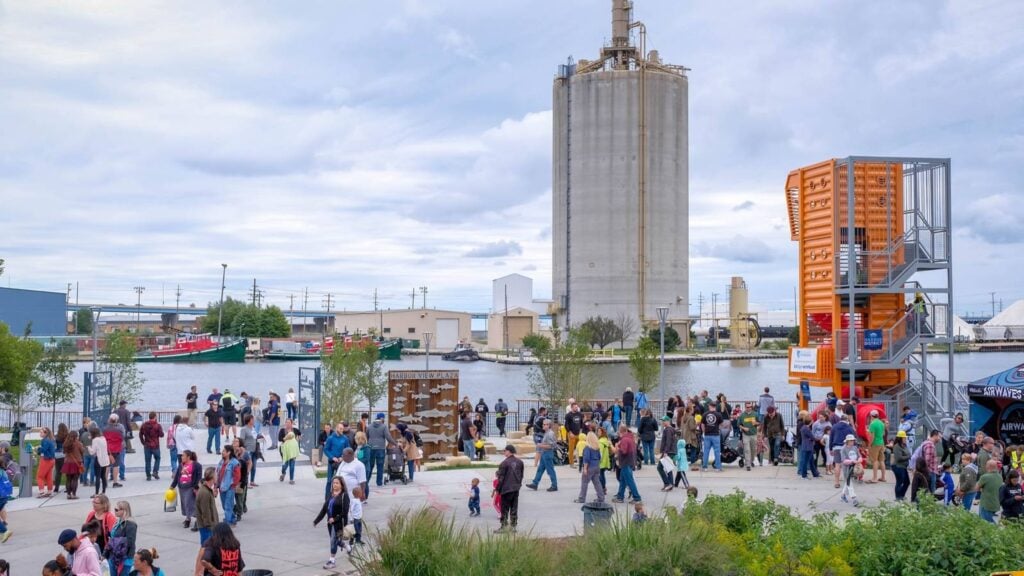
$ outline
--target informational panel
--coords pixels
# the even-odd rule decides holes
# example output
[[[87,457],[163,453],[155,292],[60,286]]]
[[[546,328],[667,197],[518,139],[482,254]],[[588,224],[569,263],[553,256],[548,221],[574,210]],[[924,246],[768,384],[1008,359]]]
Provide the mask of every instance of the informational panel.
[[[458,444],[459,428],[457,404],[459,399],[459,370],[420,371],[388,371],[388,423],[396,425],[400,422],[417,432],[423,442],[424,459],[441,460],[448,456],[455,455]]]
[[[305,454],[312,454],[320,428],[321,368],[301,367],[299,371],[298,394],[298,421],[296,425],[302,433],[300,437],[300,451]]]
[[[112,374],[109,370],[101,372],[86,372],[84,376],[83,399],[83,413],[99,425],[102,429],[113,410],[112,397]]]

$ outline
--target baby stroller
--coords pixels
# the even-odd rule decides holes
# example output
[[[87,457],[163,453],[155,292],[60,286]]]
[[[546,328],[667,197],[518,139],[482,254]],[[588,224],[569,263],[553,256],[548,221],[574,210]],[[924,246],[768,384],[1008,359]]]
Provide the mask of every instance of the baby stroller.
[[[561,441],[557,441],[554,450],[554,465],[558,466],[568,464],[568,443]]]
[[[395,446],[388,449],[386,456],[386,469],[388,481],[395,481],[399,480],[404,484],[408,483],[406,459],[404,451],[399,447]]]
[[[793,446],[787,441],[784,438],[780,443],[779,448],[778,461],[783,464],[794,464],[795,462]]]

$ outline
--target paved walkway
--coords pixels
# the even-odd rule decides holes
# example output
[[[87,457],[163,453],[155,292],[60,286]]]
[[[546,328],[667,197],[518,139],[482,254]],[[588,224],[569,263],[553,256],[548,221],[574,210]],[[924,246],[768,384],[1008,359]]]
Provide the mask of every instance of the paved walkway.
[[[260,487],[249,490],[249,512],[236,529],[248,567],[271,570],[277,575],[321,575],[349,573],[352,569],[342,553],[333,572],[321,569],[329,551],[325,525],[314,528],[311,523],[323,500],[324,480],[315,478],[312,466],[296,467],[296,485],[278,482],[279,467],[259,466],[256,479]],[[497,527],[497,516],[488,497],[494,469],[419,472],[413,483],[372,487],[364,518],[368,532],[384,527],[390,512],[428,505],[454,517],[461,526],[487,532]],[[109,488],[107,494],[113,501],[129,500],[139,525],[138,546],[158,548],[161,558],[157,563],[168,575],[190,575],[198,548],[198,534],[182,528],[180,512],[163,513],[163,494],[170,482],[166,452],[160,481],[145,482],[141,449],[128,457],[129,474],[123,488]],[[0,547],[0,557],[10,561],[16,574],[36,574],[44,562],[61,552],[55,538],[63,528],[79,528],[90,508],[91,487],[81,487],[79,501],[67,501],[63,494],[49,499],[16,499],[7,505],[13,537]],[[738,488],[757,498],[770,498],[804,516],[823,511],[853,512],[853,508],[839,501],[839,490],[833,489],[831,479],[801,480],[792,466],[754,468],[750,473],[731,465],[725,472],[689,473],[690,482],[699,487],[702,499],[707,493],[730,493]],[[538,493],[523,488],[520,504],[520,530],[544,536],[572,535],[582,529],[580,505],[572,503],[580,488],[579,474],[573,469],[558,466],[559,492],[548,493],[546,476]],[[663,506],[679,506],[685,498],[685,491],[660,492],[661,482],[653,467],[645,466],[636,478],[649,513],[657,514]],[[865,506],[892,499],[892,474],[887,484],[857,485],[856,490]],[[475,477],[481,478],[483,516],[469,519],[466,505],[470,480]],[[535,472],[532,456],[526,456],[528,482]],[[199,457],[204,465],[213,465],[217,460],[204,452]],[[616,505],[617,514],[625,516],[632,510],[628,505]],[[608,476],[610,490],[618,488],[613,475]],[[497,445],[503,445],[502,439],[493,439]],[[276,453],[267,458],[277,460]]]

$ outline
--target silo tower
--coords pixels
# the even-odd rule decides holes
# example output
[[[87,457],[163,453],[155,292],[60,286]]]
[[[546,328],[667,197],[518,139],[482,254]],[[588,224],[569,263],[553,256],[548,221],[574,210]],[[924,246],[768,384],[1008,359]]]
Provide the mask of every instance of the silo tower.
[[[658,322],[657,307],[669,306],[669,321],[686,339],[688,315],[688,81],[685,67],[663,63],[656,51],[646,52],[646,27],[632,18],[632,1],[612,0],[612,43],[602,48],[599,59],[561,65],[553,87],[553,295],[560,325],[578,325],[590,317],[631,318],[637,327]]]

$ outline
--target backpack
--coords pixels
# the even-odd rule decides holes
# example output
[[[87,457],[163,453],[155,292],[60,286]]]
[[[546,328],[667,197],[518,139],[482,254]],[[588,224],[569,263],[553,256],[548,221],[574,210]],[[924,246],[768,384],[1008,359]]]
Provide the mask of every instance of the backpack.
[[[262,414],[263,422],[264,425],[269,425],[271,418],[270,414],[271,414],[269,406],[262,410]]]
[[[176,446],[175,433],[177,425],[172,425],[168,431],[166,442],[167,448],[175,448]]]
[[[13,485],[5,470],[0,470],[0,499],[7,499],[11,497],[13,493]]]
[[[423,447],[423,442],[419,434],[414,431],[413,430],[413,435],[415,443],[418,449]]]

